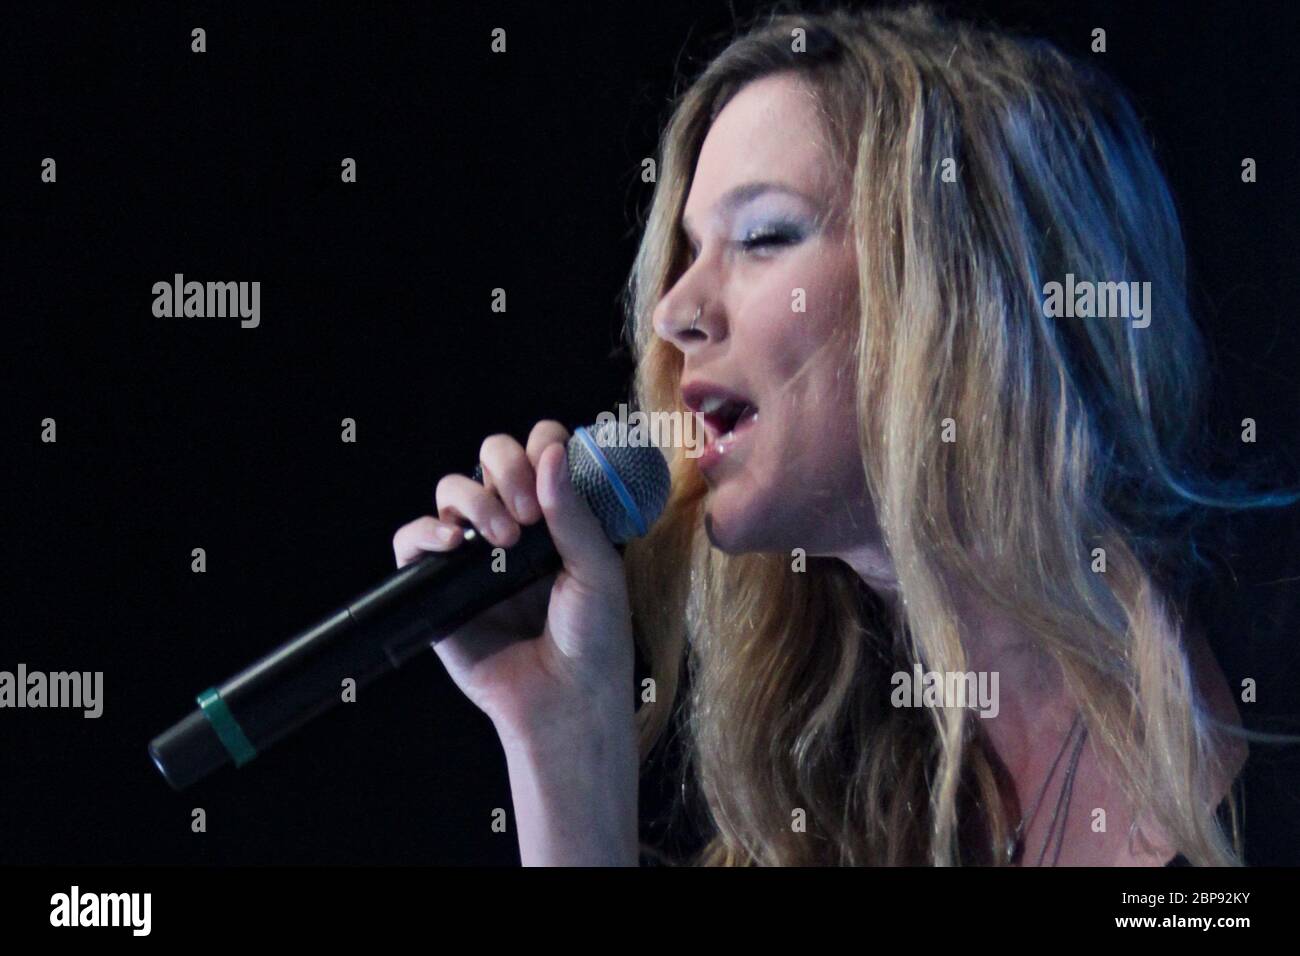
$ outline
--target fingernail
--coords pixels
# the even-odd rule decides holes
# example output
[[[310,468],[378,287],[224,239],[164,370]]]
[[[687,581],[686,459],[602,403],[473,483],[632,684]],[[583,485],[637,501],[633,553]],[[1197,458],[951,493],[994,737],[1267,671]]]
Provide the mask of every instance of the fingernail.
[[[532,497],[525,493],[515,495],[514,502],[516,513],[525,520],[530,520],[536,517]]]
[[[512,522],[506,518],[498,518],[491,521],[491,527],[494,536],[500,541],[507,539],[510,535],[512,530]]]
[[[457,529],[449,525],[441,524],[436,527],[435,532],[436,537],[442,542],[447,543],[453,539],[456,533]]]

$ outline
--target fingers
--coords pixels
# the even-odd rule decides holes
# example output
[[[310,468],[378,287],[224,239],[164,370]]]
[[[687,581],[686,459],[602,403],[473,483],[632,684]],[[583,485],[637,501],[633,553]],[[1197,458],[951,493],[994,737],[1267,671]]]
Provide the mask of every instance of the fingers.
[[[538,495],[550,534],[569,574],[580,583],[598,589],[610,588],[622,574],[621,560],[597,519],[573,487],[569,472],[566,447],[562,442],[546,445],[539,458],[538,477]]]
[[[463,529],[457,525],[441,521],[431,516],[423,516],[399,528],[394,536],[393,546],[397,567],[402,567],[416,560],[427,551],[444,551],[453,549],[460,544],[463,537]]]
[[[535,472],[542,453],[548,445],[556,443],[566,445],[571,436],[568,430],[559,422],[552,420],[544,420],[537,423],[532,430],[527,441],[527,456]]]
[[[479,530],[489,542],[496,546],[509,547],[517,542],[521,528],[494,491],[463,475],[452,474],[443,477],[436,486],[435,499],[439,520],[452,523],[469,523]]]
[[[530,441],[533,451],[532,456],[511,436],[502,433],[490,436],[482,443],[479,456],[483,474],[482,484],[460,475],[446,475],[438,484],[434,497],[439,517],[444,522],[473,524],[493,546],[509,547],[518,542],[522,525],[530,525],[542,519],[542,512],[537,501],[534,463],[541,447],[538,442],[548,436],[567,435],[562,426],[554,422],[543,422],[535,426]]]
[[[458,474],[444,476],[437,485],[435,500],[438,517],[424,516],[402,527],[394,537],[394,551],[399,567],[418,558],[425,551],[450,550],[461,543],[465,523],[474,526],[494,546],[511,547],[518,541],[522,525],[530,525],[544,518],[564,565],[577,580],[598,587],[608,586],[615,574],[621,574],[621,563],[595,517],[574,490],[568,472],[567,445],[570,435],[561,423],[549,420],[536,423],[529,436],[526,449],[510,436],[499,433],[484,440],[480,450],[483,484]]]
[[[533,524],[544,517],[537,498],[535,468],[544,449],[550,444],[567,442],[570,433],[559,422],[547,420],[537,423],[531,431],[526,450],[511,435],[495,434],[484,440],[479,455],[483,473],[483,485],[459,480],[459,476],[447,476],[439,486],[437,500],[440,516],[449,521],[468,521],[481,530],[492,543],[508,547],[518,540],[520,526]]]
[[[536,499],[534,469],[523,447],[509,435],[498,434],[488,437],[482,444],[479,457],[483,470],[485,488],[495,491],[514,521],[520,524],[531,524],[541,518],[541,512]]]

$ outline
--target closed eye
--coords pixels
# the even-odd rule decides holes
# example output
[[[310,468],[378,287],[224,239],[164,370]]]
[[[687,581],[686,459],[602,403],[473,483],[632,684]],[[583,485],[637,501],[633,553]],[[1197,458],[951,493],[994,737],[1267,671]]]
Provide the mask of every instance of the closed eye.
[[[756,229],[735,244],[747,252],[762,249],[778,248],[798,243],[803,237],[799,230],[782,227],[772,228]],[[694,242],[688,241],[687,248],[688,257],[687,262],[688,267],[698,258],[700,250]]]
[[[755,249],[781,247],[797,243],[801,237],[798,233],[785,229],[767,229],[753,231],[739,243],[747,251]]]

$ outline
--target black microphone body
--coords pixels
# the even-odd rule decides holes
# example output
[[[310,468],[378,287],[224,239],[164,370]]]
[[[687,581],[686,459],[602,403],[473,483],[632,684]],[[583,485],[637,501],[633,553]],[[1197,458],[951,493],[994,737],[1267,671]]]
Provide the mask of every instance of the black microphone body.
[[[229,762],[241,765],[342,700],[345,679],[351,678],[358,689],[405,662],[495,605],[563,566],[544,520],[521,528],[521,539],[502,553],[470,527],[462,543],[452,552],[427,553],[228,680],[198,696],[200,708],[149,743],[149,756],[174,789],[181,790]],[[640,455],[632,468],[651,475],[649,495],[642,488],[638,503],[655,519],[667,493],[667,470],[657,449],[649,448],[658,464]],[[600,494],[583,493],[595,511]],[[598,513],[612,537],[622,536]],[[604,457],[589,445],[585,453]]]

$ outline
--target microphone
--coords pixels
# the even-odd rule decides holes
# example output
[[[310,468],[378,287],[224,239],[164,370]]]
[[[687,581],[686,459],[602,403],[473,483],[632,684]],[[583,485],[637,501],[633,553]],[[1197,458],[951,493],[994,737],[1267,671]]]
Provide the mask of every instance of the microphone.
[[[149,756],[172,788],[181,791],[229,762],[238,767],[340,701],[343,679],[353,678],[358,688],[403,664],[484,611],[562,567],[544,520],[523,528],[519,542],[505,550],[504,569],[493,569],[493,546],[471,527],[456,550],[425,554],[225,682],[197,694],[198,709],[149,742]],[[670,476],[664,456],[651,444],[629,442],[627,426],[603,414],[595,426],[576,429],[566,448],[573,487],[592,510],[610,541],[617,546],[645,533],[660,515],[668,495]]]

